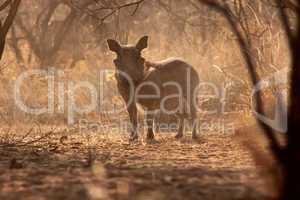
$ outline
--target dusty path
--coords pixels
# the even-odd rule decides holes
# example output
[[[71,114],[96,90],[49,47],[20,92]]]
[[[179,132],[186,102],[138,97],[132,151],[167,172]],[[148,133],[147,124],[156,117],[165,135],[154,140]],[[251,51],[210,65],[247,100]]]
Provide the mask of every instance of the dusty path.
[[[258,175],[250,154],[237,142],[233,140],[233,136],[203,135],[198,142],[193,142],[187,137],[180,141],[173,139],[173,134],[158,135],[159,144],[146,144],[142,142],[135,144],[129,144],[119,138],[92,137],[88,142],[82,136],[76,135],[65,137],[58,134],[31,146],[17,147],[13,145],[7,146],[0,145],[0,199],[159,199],[176,199],[180,200],[189,199],[267,199],[263,194],[264,182]]]

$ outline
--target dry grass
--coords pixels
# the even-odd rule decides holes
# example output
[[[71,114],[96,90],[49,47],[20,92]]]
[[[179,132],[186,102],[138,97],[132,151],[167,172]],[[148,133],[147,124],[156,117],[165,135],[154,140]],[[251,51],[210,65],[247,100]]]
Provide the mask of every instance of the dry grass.
[[[94,134],[87,132],[79,134],[75,129],[58,129],[45,138],[44,132],[50,127],[41,127],[41,132],[35,130],[25,138],[23,142],[15,138],[10,140],[2,140],[0,147],[0,199],[16,199],[20,197],[28,199],[154,199],[254,199],[271,199],[272,194],[266,189],[266,182],[260,175],[251,154],[233,135],[223,135],[216,133],[203,133],[198,142],[192,141],[188,135],[180,141],[175,140],[172,133],[158,134],[158,144],[148,144],[142,141],[130,145],[123,136],[119,134],[106,136],[100,133]],[[15,133],[20,138],[24,138],[26,127]],[[6,137],[2,131],[1,138]]]

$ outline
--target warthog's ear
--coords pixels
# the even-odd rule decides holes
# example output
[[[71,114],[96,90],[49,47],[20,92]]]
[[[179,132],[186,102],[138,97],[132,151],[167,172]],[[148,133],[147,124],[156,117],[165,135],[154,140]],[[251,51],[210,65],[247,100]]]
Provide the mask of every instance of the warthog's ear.
[[[112,39],[108,39],[107,41],[109,49],[114,52],[119,53],[120,52],[121,48],[120,44],[116,41]]]
[[[148,36],[143,36],[138,42],[136,45],[136,48],[140,51],[141,51],[146,48],[147,48],[148,44]]]

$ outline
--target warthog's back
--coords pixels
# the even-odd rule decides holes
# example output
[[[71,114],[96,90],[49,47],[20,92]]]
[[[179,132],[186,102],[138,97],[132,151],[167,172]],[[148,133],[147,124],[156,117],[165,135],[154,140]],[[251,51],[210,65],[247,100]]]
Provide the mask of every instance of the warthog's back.
[[[199,78],[197,73],[195,69],[190,65],[184,61],[178,58],[172,58],[160,62],[152,63],[150,65],[151,67],[148,73],[145,77],[144,81],[153,82],[157,84],[159,86],[163,86],[164,83],[167,87],[167,85],[171,85],[173,83],[177,83],[182,87],[186,88],[190,86],[194,88],[196,86],[199,84]]]
[[[190,65],[184,61],[180,59],[176,58],[172,58],[159,62],[151,63],[147,63],[149,70],[146,75],[142,84],[144,84],[140,89],[138,93],[140,95],[151,95],[156,96],[159,88],[159,94],[160,98],[150,98],[140,99],[139,103],[147,107],[157,107],[157,103],[158,105],[163,97],[169,96],[173,94],[178,94],[182,93],[182,97],[190,96],[191,99],[195,89],[199,83],[199,78],[197,73],[195,69]]]

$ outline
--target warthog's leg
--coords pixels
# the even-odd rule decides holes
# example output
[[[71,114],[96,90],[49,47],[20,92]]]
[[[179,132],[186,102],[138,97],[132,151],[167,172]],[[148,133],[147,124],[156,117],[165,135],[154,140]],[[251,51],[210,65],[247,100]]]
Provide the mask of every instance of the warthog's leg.
[[[184,125],[184,117],[183,116],[179,116],[179,127],[177,135],[174,137],[177,139],[179,139],[183,137]]]
[[[147,131],[147,140],[153,140],[154,138],[153,124],[154,120],[154,114],[150,111],[146,111],[146,115]]]
[[[197,139],[198,138],[197,133],[198,124],[197,115],[196,113],[192,113],[191,119],[192,127],[192,137],[193,139]]]
[[[131,132],[130,141],[133,141],[138,139],[137,126],[137,108],[135,104],[130,104],[132,105],[129,105],[127,109],[128,111],[129,116],[131,124]]]

